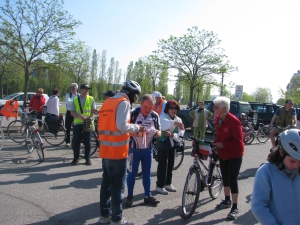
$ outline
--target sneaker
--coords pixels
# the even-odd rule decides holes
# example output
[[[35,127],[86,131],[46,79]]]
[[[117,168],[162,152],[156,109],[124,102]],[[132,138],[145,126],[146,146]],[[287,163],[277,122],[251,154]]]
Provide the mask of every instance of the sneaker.
[[[237,215],[239,211],[238,209],[232,209],[229,214],[228,213],[227,219],[232,220],[233,220],[237,219]]]
[[[114,224],[121,224],[134,225],[134,223],[130,223],[127,221],[123,219],[117,222],[113,222],[112,220],[111,224],[113,225]]]
[[[70,143],[65,143],[67,144],[64,146],[69,147],[72,145]]]
[[[77,165],[79,162],[78,158],[77,160],[75,159],[70,163],[73,165]]]
[[[127,196],[127,198],[125,204],[128,206],[132,206],[133,204],[133,196]]]
[[[89,159],[87,159],[85,164],[88,165],[92,165],[91,160]]]
[[[111,221],[111,217],[110,216],[108,217],[104,217],[100,216],[98,223],[101,224],[109,224],[113,221]]]
[[[162,188],[156,187],[156,191],[160,193],[160,194],[167,195],[168,195],[168,190],[167,192],[165,188]]]
[[[164,188],[168,191],[172,192],[176,192],[177,190],[171,183],[170,185],[166,185]]]
[[[156,197],[150,196],[145,198],[144,199],[144,203],[152,205],[156,205],[161,202],[155,198]]]
[[[223,200],[222,201],[220,204],[216,205],[216,209],[221,209],[230,208],[231,206],[231,200],[227,201]]]

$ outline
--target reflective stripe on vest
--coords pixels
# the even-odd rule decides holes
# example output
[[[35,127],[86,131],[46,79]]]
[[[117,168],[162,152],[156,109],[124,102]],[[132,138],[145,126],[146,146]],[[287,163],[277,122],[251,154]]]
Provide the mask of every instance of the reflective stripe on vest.
[[[100,144],[100,148],[99,155],[100,158],[115,159],[123,159],[128,156],[129,142],[130,137],[128,133],[123,133],[118,130],[116,124],[116,117],[118,105],[123,101],[127,101],[128,100],[122,97],[120,98],[110,98],[105,101],[100,110],[98,120],[98,132]]]
[[[87,95],[86,98],[84,105],[82,107],[83,113],[81,113],[81,112],[78,100],[79,98],[79,96],[75,97],[73,101],[75,106],[75,110],[79,115],[83,115],[89,117],[91,113],[92,108],[93,98],[92,96]],[[83,120],[80,118],[75,118],[74,116],[74,124],[83,124]]]

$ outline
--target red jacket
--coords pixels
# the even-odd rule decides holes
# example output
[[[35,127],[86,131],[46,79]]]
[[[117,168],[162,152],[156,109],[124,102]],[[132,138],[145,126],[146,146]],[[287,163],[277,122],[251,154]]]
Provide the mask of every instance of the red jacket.
[[[225,160],[242,157],[244,154],[244,145],[242,131],[242,126],[240,120],[237,118],[232,114],[228,112],[227,116],[225,118],[219,126],[219,123],[220,117],[217,117],[215,124],[216,130],[216,138],[214,142],[222,142],[223,146],[223,148],[219,148],[218,150],[218,154],[221,159]]]
[[[36,94],[31,98],[29,105],[29,107],[33,108],[32,109],[37,111],[38,112],[42,112],[42,106],[45,105],[46,101],[45,97],[42,95],[41,94],[39,98]]]

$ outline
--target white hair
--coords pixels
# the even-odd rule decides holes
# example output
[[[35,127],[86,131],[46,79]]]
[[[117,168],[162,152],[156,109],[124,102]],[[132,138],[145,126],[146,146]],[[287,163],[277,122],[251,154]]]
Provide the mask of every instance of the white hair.
[[[228,112],[230,108],[230,99],[226,97],[222,96],[220,96],[218,97],[213,100],[213,102],[216,106],[216,104],[220,105],[221,108],[225,107],[227,111]]]
[[[78,89],[78,84],[76,83],[71,83],[70,87],[74,87]]]

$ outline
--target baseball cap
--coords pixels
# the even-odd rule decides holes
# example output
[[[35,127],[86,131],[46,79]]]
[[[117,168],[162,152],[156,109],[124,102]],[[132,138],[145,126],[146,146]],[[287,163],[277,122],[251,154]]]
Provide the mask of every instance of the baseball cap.
[[[162,97],[162,94],[160,93],[161,92],[155,91],[151,94],[155,97]]]
[[[110,90],[105,93],[102,94],[105,96],[111,97],[115,96],[115,92],[111,90]]]
[[[92,89],[86,84],[82,84],[80,87],[80,89]]]

